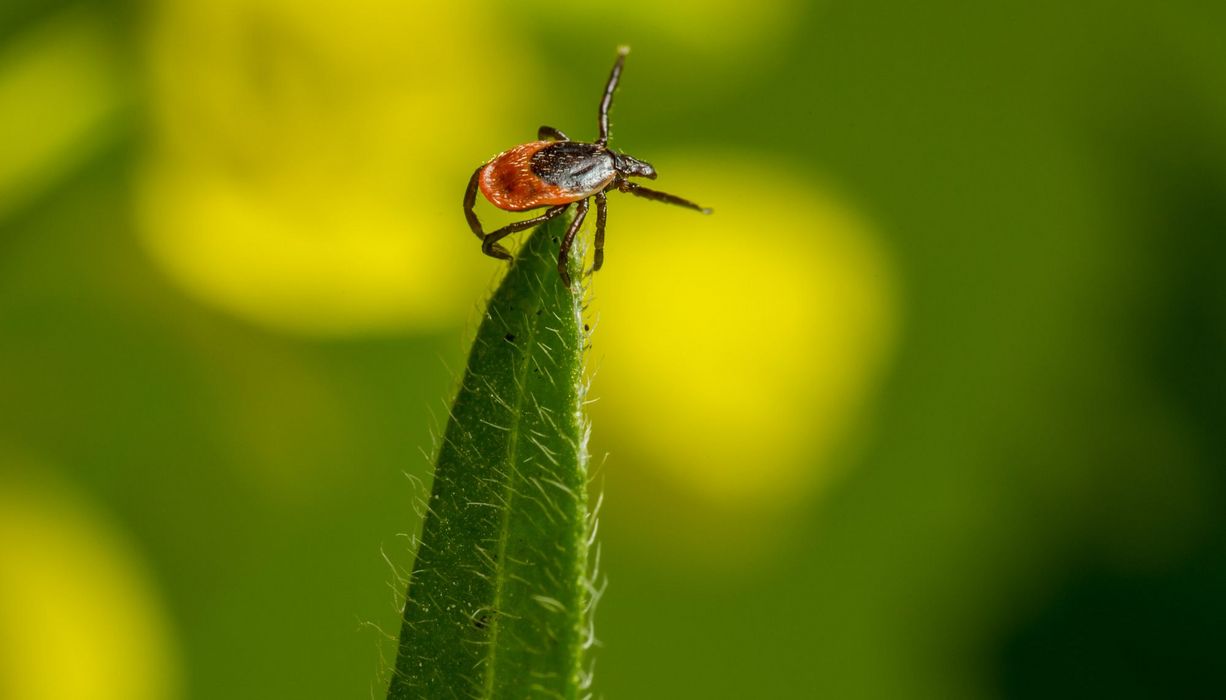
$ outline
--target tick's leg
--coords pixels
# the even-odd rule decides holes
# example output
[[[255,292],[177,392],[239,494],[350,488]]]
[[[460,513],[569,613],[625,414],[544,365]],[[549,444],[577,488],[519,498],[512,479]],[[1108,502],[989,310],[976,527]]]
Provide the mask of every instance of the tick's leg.
[[[589,205],[589,200],[585,199],[579,201],[576,205],[576,210],[573,220],[567,230],[561,243],[558,261],[558,270],[564,285],[569,289],[571,285],[571,279],[567,267],[570,251],[575,237],[586,215]]]
[[[467,222],[474,234],[480,239],[484,239],[485,235],[482,230],[480,222],[476,215],[474,210],[478,188],[480,175],[485,166],[484,165],[477,168],[470,179],[466,191],[464,199],[464,211]]]
[[[538,130],[538,140],[543,141],[569,141],[569,138],[562,132],[554,127],[546,126],[541,126]]]
[[[618,48],[618,56],[612,69],[599,106],[599,120],[598,124],[599,134],[597,144],[603,146],[607,144],[609,137],[609,124],[608,115],[614,92],[617,86],[624,64],[625,58],[629,51],[629,47],[623,46]]]
[[[591,272],[599,271],[603,265],[605,231],[607,215],[607,196],[603,191],[594,196],[596,205],[596,219],[594,241],[594,260]]]
[[[513,233],[526,229],[554,218],[566,210],[569,204],[564,204],[549,208],[544,214],[522,221],[510,224],[483,236],[482,250],[486,255],[500,259],[511,260],[512,256],[504,247],[497,245],[497,241]]]
[[[700,206],[688,200],[666,193],[642,187],[634,183],[623,180],[617,184],[619,190],[643,198],[689,208],[705,214],[712,214],[712,209]]]

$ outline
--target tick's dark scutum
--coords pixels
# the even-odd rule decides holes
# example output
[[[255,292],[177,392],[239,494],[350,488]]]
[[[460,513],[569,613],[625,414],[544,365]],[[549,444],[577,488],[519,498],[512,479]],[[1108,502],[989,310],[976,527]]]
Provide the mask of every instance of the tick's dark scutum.
[[[602,189],[615,175],[614,159],[608,151],[595,144],[568,141],[553,143],[532,155],[531,167],[534,174],[545,182],[568,191],[579,192],[593,192]]]

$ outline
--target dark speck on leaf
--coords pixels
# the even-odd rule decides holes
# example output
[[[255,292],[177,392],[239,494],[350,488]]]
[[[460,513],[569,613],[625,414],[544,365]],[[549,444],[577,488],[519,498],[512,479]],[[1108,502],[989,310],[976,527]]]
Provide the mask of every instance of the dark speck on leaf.
[[[503,338],[509,342],[514,342],[516,338],[517,337],[514,334],[507,332]]]
[[[487,611],[480,614],[480,615],[473,619],[473,624],[476,629],[485,629],[489,626],[490,615]]]
[[[591,331],[590,330],[590,328],[588,324],[584,324],[583,328],[585,332]]]

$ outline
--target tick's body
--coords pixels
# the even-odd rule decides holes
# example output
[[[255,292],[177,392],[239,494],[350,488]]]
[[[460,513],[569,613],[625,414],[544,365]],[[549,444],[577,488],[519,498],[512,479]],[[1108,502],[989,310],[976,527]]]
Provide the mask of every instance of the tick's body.
[[[499,208],[510,211],[523,211],[535,208],[571,203],[601,193],[617,176],[612,154],[594,144],[565,141],[555,142],[537,141],[515,147],[497,156],[480,169],[480,190],[489,201]]]
[[[477,169],[469,182],[464,201],[466,219],[475,234],[483,240],[482,251],[495,258],[510,259],[510,253],[496,242],[505,236],[556,217],[575,204],[575,216],[561,244],[558,268],[564,284],[571,285],[566,265],[571,244],[589,208],[588,198],[596,199],[597,214],[593,271],[600,269],[603,262],[603,247],[606,216],[606,191],[615,189],[646,198],[687,207],[706,213],[711,211],[679,197],[647,189],[629,181],[629,176],[655,179],[656,173],[650,164],[608,149],[608,111],[627,52],[623,47],[613,68],[601,102],[599,116],[599,138],[595,143],[574,142],[555,128],[544,126],[538,130],[538,140],[505,151]],[[483,231],[473,208],[478,189],[496,207],[509,211],[524,211],[544,207],[550,208],[540,216],[511,224],[488,234]]]

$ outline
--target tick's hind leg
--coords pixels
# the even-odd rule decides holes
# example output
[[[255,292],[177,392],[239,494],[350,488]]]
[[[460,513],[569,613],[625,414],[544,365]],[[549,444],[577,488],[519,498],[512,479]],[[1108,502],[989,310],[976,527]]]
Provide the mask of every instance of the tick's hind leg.
[[[513,233],[526,229],[554,218],[562,213],[568,208],[569,203],[548,208],[544,214],[522,221],[510,224],[488,234],[483,235],[482,251],[488,256],[511,261],[512,256],[505,248],[497,244],[497,241]]]
[[[543,141],[569,141],[569,139],[562,131],[550,126],[541,126],[538,130],[538,140]]]
[[[594,257],[591,273],[600,270],[603,264],[605,231],[607,216],[607,196],[603,191],[594,196],[596,203],[596,219],[594,241]]]
[[[475,170],[467,186],[464,201],[464,211],[467,222],[474,234],[480,239],[484,239],[485,235],[482,229],[474,210],[479,183],[480,174],[485,167],[484,164]]]
[[[617,186],[619,190],[643,198],[684,207],[698,211],[704,214],[711,214],[713,210],[698,205],[690,201],[674,195],[646,188],[623,179]]]
[[[568,270],[569,254],[575,237],[586,215],[589,205],[589,200],[585,199],[579,201],[576,205],[576,210],[574,218],[567,230],[561,243],[558,261],[558,271],[565,286],[569,289],[571,285],[571,280]]]

